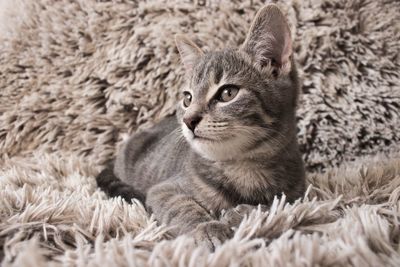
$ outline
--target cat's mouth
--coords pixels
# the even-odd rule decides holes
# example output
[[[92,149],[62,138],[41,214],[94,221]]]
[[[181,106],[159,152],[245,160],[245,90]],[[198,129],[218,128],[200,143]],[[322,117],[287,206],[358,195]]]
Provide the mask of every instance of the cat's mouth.
[[[193,140],[201,141],[212,142],[217,142],[217,140],[207,137],[199,135],[193,134]]]
[[[215,136],[208,134],[206,133],[208,132],[198,131],[197,128],[194,132],[189,130],[185,127],[184,126],[183,131],[184,135],[188,140],[192,142],[197,143],[197,145],[207,145],[214,144],[212,145],[219,143],[219,144],[226,140],[221,139],[221,137],[219,136]]]

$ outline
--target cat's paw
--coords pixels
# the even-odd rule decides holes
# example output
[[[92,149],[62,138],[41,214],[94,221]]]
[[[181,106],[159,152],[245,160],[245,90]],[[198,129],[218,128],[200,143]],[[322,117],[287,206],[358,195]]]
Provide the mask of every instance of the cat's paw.
[[[232,227],[240,226],[239,225],[244,217],[249,215],[252,211],[258,208],[258,206],[256,206],[245,204],[241,204],[239,205],[226,211],[226,212],[222,214],[221,219],[222,222],[227,224]],[[263,211],[267,210],[267,206],[261,205],[261,210]]]
[[[212,221],[208,222],[205,222],[198,225],[190,234],[190,235],[194,237],[196,244],[201,245],[206,245],[210,250],[214,251],[216,247],[220,245],[225,241],[233,236],[233,230],[227,224],[217,221]]]

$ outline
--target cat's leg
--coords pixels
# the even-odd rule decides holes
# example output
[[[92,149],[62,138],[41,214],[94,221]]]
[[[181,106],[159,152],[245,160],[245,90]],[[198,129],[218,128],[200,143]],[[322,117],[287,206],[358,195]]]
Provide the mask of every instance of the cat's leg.
[[[151,210],[158,221],[167,225],[171,228],[170,232],[175,235],[186,234],[193,236],[198,244],[203,243],[207,245],[210,249],[214,249],[217,244],[219,244],[232,236],[233,232],[227,224],[219,221],[214,217],[189,194],[175,181],[168,180],[151,188],[147,195],[146,206]]]
[[[105,168],[102,172],[97,175],[96,180],[97,184],[108,196],[113,197],[121,196],[124,199],[129,202],[134,198],[138,199],[140,202],[144,203],[145,199],[145,195],[131,186],[125,183],[118,178],[114,173],[113,168],[111,164]]]

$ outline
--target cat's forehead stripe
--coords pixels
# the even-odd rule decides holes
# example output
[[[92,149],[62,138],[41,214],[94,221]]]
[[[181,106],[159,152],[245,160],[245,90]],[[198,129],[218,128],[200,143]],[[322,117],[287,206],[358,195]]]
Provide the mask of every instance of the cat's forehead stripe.
[[[207,102],[211,100],[217,92],[220,87],[220,86],[224,84],[224,77],[222,77],[220,78],[218,83],[215,83],[215,78],[213,77],[215,74],[214,75],[210,75],[210,81],[209,81],[211,86],[209,88],[206,95],[206,100]]]
[[[214,53],[214,55],[209,54],[207,59],[202,62],[196,69],[196,75],[194,75],[193,86],[197,88],[197,96],[203,96],[204,101],[209,101],[213,97],[217,91],[223,80],[224,72],[222,65],[221,67],[220,57],[217,57]]]
[[[212,62],[209,60],[204,62],[196,69],[197,75],[195,75],[195,83],[198,84],[203,84],[207,82],[208,82],[209,79],[211,66]]]
[[[223,74],[223,69],[220,65],[216,65],[218,66],[214,67],[213,72],[214,82],[215,84],[219,84],[222,78]]]

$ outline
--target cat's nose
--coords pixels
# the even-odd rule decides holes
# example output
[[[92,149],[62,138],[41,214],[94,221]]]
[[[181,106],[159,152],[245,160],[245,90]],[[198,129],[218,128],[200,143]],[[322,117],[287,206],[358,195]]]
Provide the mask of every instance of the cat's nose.
[[[202,119],[203,118],[199,115],[193,115],[195,116],[185,117],[184,116],[183,121],[193,133],[196,127]]]

